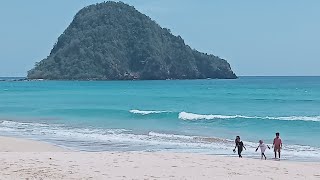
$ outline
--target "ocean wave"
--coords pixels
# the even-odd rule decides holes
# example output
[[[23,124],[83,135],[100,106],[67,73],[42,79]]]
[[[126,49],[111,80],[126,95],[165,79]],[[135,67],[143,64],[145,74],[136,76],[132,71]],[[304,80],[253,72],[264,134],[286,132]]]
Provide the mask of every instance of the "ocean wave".
[[[221,119],[226,119],[243,118],[250,118],[246,116],[236,115],[232,116],[226,115],[215,115],[211,114],[209,115],[197,114],[184,112],[180,112],[182,113],[179,113],[179,119],[186,120],[204,120]]]
[[[21,127],[19,128],[28,126],[41,127],[45,127],[49,126],[48,124],[40,123],[34,123],[22,122],[18,122],[7,120],[2,120],[0,123],[1,124],[5,126],[12,127]]]
[[[78,128],[54,124],[50,125],[38,123],[25,122],[5,121],[6,120],[0,122],[0,133],[3,135],[9,135],[35,138],[35,139],[44,141],[52,139],[56,140],[57,145],[61,145],[67,147],[72,147],[72,144],[76,144],[73,148],[90,151],[98,151],[107,150],[112,147],[117,151],[131,147],[135,150],[137,148],[143,151],[147,150],[158,151],[163,151],[170,150],[178,152],[189,152],[212,153],[229,155],[233,154],[231,149],[234,147],[234,141],[215,137],[205,137],[181,134],[167,133],[151,131],[147,133],[135,133],[128,129],[110,129],[88,128]],[[294,144],[284,146],[284,156],[289,157],[295,157],[320,158],[320,148],[301,145],[292,145]],[[258,143],[244,141],[248,150],[243,153],[255,155],[255,149]],[[271,150],[267,152],[271,155],[272,151]]]
[[[264,117],[260,118],[262,119],[266,118],[264,119],[279,120],[286,120],[291,121],[289,120],[298,121],[311,121],[320,122],[320,116],[290,116],[286,117],[266,117],[262,118]]]
[[[161,111],[147,110],[131,110],[128,112],[135,114],[147,115],[152,114],[156,114],[167,113],[170,111]]]
[[[148,133],[149,136],[158,137],[172,139],[181,139],[190,140],[194,138],[191,136],[182,135],[170,134],[161,133],[153,132],[152,131]]]
[[[152,132],[153,131],[149,132],[149,136],[158,137],[173,140],[177,140],[193,142],[210,143],[233,143],[233,141],[231,140],[219,138],[213,137],[194,136],[183,135],[173,134],[162,133]]]
[[[2,121],[0,124],[0,134],[7,133],[10,135],[16,135],[21,136],[41,138],[48,139],[56,139],[60,140],[68,145],[68,141],[73,142],[104,143],[125,144],[137,146],[137,145],[146,146],[162,146],[174,148],[178,147],[183,148],[212,148],[216,145],[202,144],[197,141],[193,141],[194,138],[191,136],[168,134],[164,134],[155,132],[150,132],[146,134],[134,134],[131,130],[125,129],[113,129],[81,128],[77,128],[67,127],[60,125],[53,125],[47,126],[46,124],[32,123],[19,122],[9,121]]]
[[[239,118],[246,119],[260,119],[277,120],[296,121],[311,121],[320,122],[320,116],[289,116],[277,117],[267,116],[263,117],[257,116],[252,116],[234,115],[217,115],[211,114],[207,115],[203,114],[199,114],[184,112],[180,112],[178,118],[184,120],[204,120],[223,119],[235,119]]]

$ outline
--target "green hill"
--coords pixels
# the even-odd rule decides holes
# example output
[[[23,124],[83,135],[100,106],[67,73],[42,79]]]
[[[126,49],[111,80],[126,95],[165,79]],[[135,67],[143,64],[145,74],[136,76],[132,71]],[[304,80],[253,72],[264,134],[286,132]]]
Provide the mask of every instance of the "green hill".
[[[58,39],[49,56],[36,64],[34,68],[28,72],[28,79],[91,80],[114,80],[137,79],[153,80],[160,79],[190,79],[213,78],[224,78],[228,79],[237,78],[231,69],[229,63],[225,60],[213,55],[208,55],[192,49],[186,45],[181,37],[172,35],[168,29],[162,28],[154,21],[147,16],[139,12],[133,7],[121,2],[105,2],[86,7],[79,11],[75,16],[71,24]]]

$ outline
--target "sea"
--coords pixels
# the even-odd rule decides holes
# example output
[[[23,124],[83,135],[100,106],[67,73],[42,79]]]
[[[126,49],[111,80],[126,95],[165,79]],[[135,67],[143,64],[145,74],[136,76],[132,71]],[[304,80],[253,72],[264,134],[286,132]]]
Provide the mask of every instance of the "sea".
[[[263,140],[267,144],[271,146],[276,132],[279,132],[283,142],[282,160],[307,161],[320,161],[320,77],[239,77],[239,79],[229,80],[216,79],[192,80],[126,81],[16,81],[22,78],[0,78],[0,136],[18,137],[42,141],[73,150],[95,152],[112,151],[174,152],[207,154],[237,157],[233,152],[235,136],[240,136],[247,150],[243,152],[243,157],[254,158],[260,158],[260,153],[255,151],[259,140]],[[267,158],[274,158],[272,149],[266,152]]]

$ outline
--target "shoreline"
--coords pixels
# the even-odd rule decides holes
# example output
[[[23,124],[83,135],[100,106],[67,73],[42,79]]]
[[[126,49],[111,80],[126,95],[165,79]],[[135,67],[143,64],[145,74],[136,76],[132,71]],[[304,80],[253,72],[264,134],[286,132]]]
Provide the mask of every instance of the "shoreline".
[[[203,152],[181,151],[178,150],[176,151],[157,150],[153,151],[144,151],[131,149],[127,150],[102,150],[104,149],[97,150],[83,149],[75,147],[71,147],[65,144],[49,141],[39,138],[26,137],[17,135],[6,135],[2,134],[0,137],[0,152],[35,152],[33,151],[40,152],[63,152],[67,151],[78,152],[88,152],[88,153],[92,152],[96,153],[107,152],[150,152],[158,153],[191,154],[195,154],[213,156],[231,158],[238,158],[237,153],[231,153],[227,154],[221,153],[220,154],[208,152]],[[5,150],[5,151],[1,149],[1,144],[3,144],[2,139],[5,138],[10,139],[14,142],[18,142],[23,144],[32,145],[32,148],[29,147],[24,150],[19,150],[19,148],[10,146],[9,150]],[[282,153],[281,162],[294,162],[301,163],[299,162],[309,163],[313,163],[320,162],[318,159],[312,159],[311,157],[307,158],[295,157],[287,157],[285,153]],[[248,152],[246,149],[243,153],[244,158],[256,160],[260,160],[260,151],[256,152]],[[275,161],[276,160],[273,156],[272,148],[267,154],[267,160]],[[229,147],[233,148],[233,144]],[[5,144],[11,141],[9,141],[4,143]]]
[[[66,148],[63,148],[53,144],[51,144],[47,142],[22,138],[7,136],[0,136],[0,153],[3,152],[66,152],[71,151]]]
[[[269,178],[280,179],[319,179],[320,175],[319,171],[320,163],[314,162],[304,162],[261,160],[246,158],[241,159],[234,157],[226,157],[214,155],[207,155],[191,153],[149,152],[80,152],[67,150],[44,142],[8,137],[0,136],[0,151],[2,163],[0,165],[0,179],[24,179],[28,178],[35,179],[133,179],[253,179],[260,178],[265,179]]]

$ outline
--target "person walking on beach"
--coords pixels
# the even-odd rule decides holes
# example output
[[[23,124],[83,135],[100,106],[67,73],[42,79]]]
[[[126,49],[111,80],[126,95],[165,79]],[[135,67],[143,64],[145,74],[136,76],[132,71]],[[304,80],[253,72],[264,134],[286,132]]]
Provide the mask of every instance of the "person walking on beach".
[[[277,152],[278,152],[279,160],[280,158],[280,154],[282,147],[282,141],[280,137],[279,138],[280,134],[278,131],[276,134],[276,137],[274,138],[273,145],[275,157],[276,160],[277,156]]]
[[[239,158],[242,158],[242,155],[241,154],[243,150],[243,147],[246,151],[246,149],[243,143],[240,139],[240,136],[236,136],[235,143],[235,149],[234,147],[233,152],[235,152],[236,147],[238,151]]]
[[[269,146],[264,144],[262,140],[259,140],[259,145],[256,149],[257,152],[260,147],[261,153],[261,158],[262,160],[264,156],[265,160],[267,159],[265,155],[265,151],[268,147],[269,150],[271,148]]]

